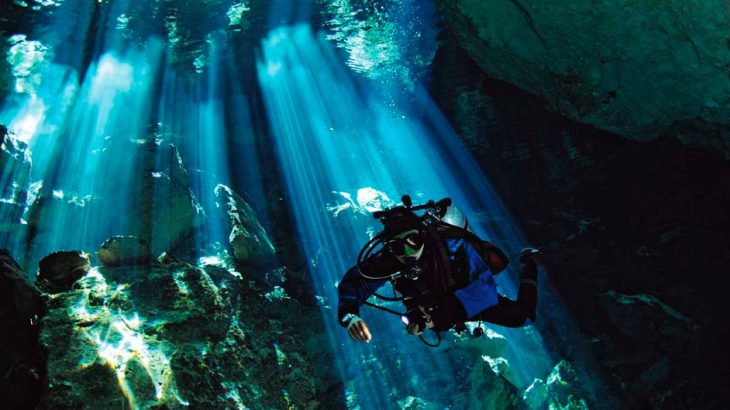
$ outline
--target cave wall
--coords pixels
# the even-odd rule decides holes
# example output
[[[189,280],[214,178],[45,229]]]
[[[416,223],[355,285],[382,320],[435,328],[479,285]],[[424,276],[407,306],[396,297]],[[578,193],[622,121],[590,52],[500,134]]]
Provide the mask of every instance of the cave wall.
[[[476,61],[471,60],[451,31],[446,30],[433,65],[433,95],[520,224],[528,239],[546,250],[548,276],[575,319],[591,352],[597,361],[609,392],[620,401],[619,408],[727,408],[730,398],[722,383],[730,374],[730,362],[724,348],[730,341],[730,328],[725,300],[730,224],[727,206],[730,202],[730,167],[714,150],[691,148],[667,136],[650,142],[638,142],[573,121],[550,110],[542,100],[510,84],[486,75]],[[551,332],[550,324],[541,320],[539,304],[537,325],[541,332]],[[570,358],[572,346],[557,346],[557,354]]]
[[[613,0],[577,2],[526,0],[436,0],[437,5],[463,47],[482,69],[492,77],[510,83],[543,99],[550,109],[587,124],[637,140],[645,140],[667,135],[696,146],[712,147],[730,158],[730,38],[727,28],[730,24],[730,8],[722,1],[683,0],[632,2]]]

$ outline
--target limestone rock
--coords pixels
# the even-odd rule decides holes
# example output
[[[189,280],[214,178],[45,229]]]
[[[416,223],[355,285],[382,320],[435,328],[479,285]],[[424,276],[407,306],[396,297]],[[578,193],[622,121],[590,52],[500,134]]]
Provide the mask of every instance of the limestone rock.
[[[466,58],[466,51],[454,45],[453,32],[445,32],[446,41],[434,63],[433,91],[438,91],[439,105],[462,132],[478,120],[485,131],[471,152],[485,168],[503,199],[520,219],[527,235],[554,251],[570,250],[549,264],[550,275],[587,343],[563,343],[561,337],[544,339],[552,351],[561,351],[584,374],[604,374],[603,389],[596,383],[585,397],[593,408],[599,403],[620,408],[635,406],[653,408],[692,407],[696,408],[729,407],[730,393],[721,383],[728,379],[727,346],[729,342],[724,287],[717,285],[729,267],[728,251],[730,168],[713,151],[689,149],[667,138],[640,144],[572,121],[545,110],[545,103],[509,84],[489,78]],[[648,324],[635,334],[631,309],[641,314],[643,302],[619,307],[627,313],[612,315],[603,306],[601,295],[613,288],[631,294],[649,293],[701,326],[696,335],[688,326],[686,335],[656,337],[651,329],[659,330],[666,315],[659,309]],[[488,102],[480,115],[458,116],[460,92],[473,90],[482,94]],[[553,318],[557,309],[544,308],[536,325],[563,322]],[[590,361],[576,359],[581,345],[589,347],[584,357],[595,357],[597,370],[591,370]],[[611,322],[625,316],[631,320],[621,324],[622,330]],[[542,371],[534,376],[545,380],[549,371]],[[673,347],[665,350],[663,345],[684,347],[683,353]],[[641,198],[627,203],[624,198]]]
[[[52,295],[48,314],[41,322],[41,341],[48,353],[48,389],[42,403],[45,408],[243,408],[261,409],[295,407],[305,409],[316,408],[318,390],[327,390],[329,381],[320,384],[312,375],[317,373],[306,353],[307,340],[323,330],[311,321],[318,316],[317,308],[305,309],[292,299],[268,300],[261,290],[252,287],[227,270],[211,265],[197,267],[184,262],[170,260],[163,264],[92,268],[70,290]]]
[[[3,181],[0,185],[0,233],[6,233],[17,234],[25,208],[28,195],[31,161],[30,151],[26,143],[20,140],[4,126],[0,124],[0,181]]]
[[[443,407],[439,405],[417,397],[411,396],[410,396],[398,401],[399,408],[403,410],[441,410]]]
[[[10,409],[35,408],[44,385],[45,370],[44,355],[38,343],[38,321],[45,314],[45,307],[40,290],[29,281],[20,267],[6,250],[0,250],[0,349],[2,353],[0,361],[0,396],[2,400],[2,407]]]
[[[84,221],[90,221],[89,214],[102,207],[98,199],[90,195],[81,195],[76,192],[66,192],[58,190],[49,190],[45,185],[40,191],[28,212],[28,245],[23,262],[29,266],[36,266],[42,258],[57,250],[68,247],[69,242],[76,242],[76,247],[82,249],[86,248],[91,249],[104,239],[102,237],[94,243],[80,243],[76,240],[79,226],[83,226]]]
[[[31,264],[53,251],[73,243],[76,248],[93,249],[112,234],[133,235],[146,241],[155,254],[170,250],[181,251],[190,246],[190,240],[196,227],[202,223],[204,215],[200,206],[190,188],[188,173],[175,146],[160,140],[132,140],[113,136],[107,142],[107,146],[94,154],[100,165],[95,178],[90,181],[78,181],[72,178],[53,184],[49,182],[44,185],[28,216],[28,225],[31,232],[29,254],[24,262]],[[125,152],[131,158],[127,161],[120,161],[109,157]],[[78,227],[91,227],[83,230]]]
[[[167,252],[164,252],[158,256],[157,261],[159,264],[166,265],[181,263],[183,262],[176,256]]]
[[[61,251],[50,254],[40,261],[36,282],[39,287],[48,292],[57,292],[70,289],[73,283],[84,275],[91,268],[89,255],[80,251]]]
[[[614,291],[608,291],[601,297],[601,305],[608,314],[610,322],[626,337],[634,343],[636,348],[651,348],[658,347],[665,352],[682,358],[688,354],[696,354],[697,344],[695,336],[700,328],[688,318],[652,295],[624,295]]]
[[[523,394],[523,399],[529,409],[539,409],[543,408],[548,396],[548,388],[546,384],[543,380],[539,379],[535,379],[531,385],[526,388]]]
[[[229,241],[236,259],[243,262],[254,262],[264,260],[272,257],[275,251],[272,243],[267,233],[256,217],[255,212],[247,202],[227,186],[220,184],[215,188],[216,202],[220,209],[226,213],[228,224],[231,230],[229,237]]]
[[[130,185],[127,181],[129,171],[125,169],[116,169],[111,167],[129,167],[127,163],[106,159],[120,152],[129,152],[137,161],[140,166],[129,180],[134,182],[129,186],[129,207],[126,226],[122,227],[123,233],[134,235],[147,241],[151,249],[156,253],[172,250],[183,244],[192,234],[195,228],[202,223],[204,215],[202,208],[190,188],[190,177],[176,146],[151,134],[149,138],[134,140],[117,137],[110,139],[107,146],[98,154],[101,162],[110,164],[110,168],[105,170],[106,180],[101,179],[94,188],[95,195],[99,195],[104,207],[115,210],[118,200],[117,186]]]
[[[663,135],[672,135],[686,142],[713,147],[726,154],[730,153],[730,87],[727,70],[730,65],[730,49],[725,28],[730,24],[730,14],[723,2],[712,2],[673,0],[664,2],[643,2],[626,7],[626,3],[618,0],[602,0],[591,2],[576,2],[528,0],[437,0],[437,4],[465,49],[490,76],[511,83],[544,99],[552,109],[594,126],[638,140],[644,140]]]
[[[582,397],[579,387],[581,383],[572,365],[568,362],[564,361],[560,361],[553,369],[546,381],[549,406],[551,408],[558,408],[582,410],[586,410],[589,408],[586,402]]]
[[[20,326],[27,328],[34,327],[37,323],[39,318],[43,313],[45,309],[40,290],[30,282],[18,264],[6,250],[0,250],[0,290],[1,294],[0,301],[3,313],[0,317],[5,318],[15,318]]]
[[[151,260],[151,252],[148,242],[133,236],[114,236],[107,239],[101,246],[97,254],[100,261],[106,266],[111,267],[125,265],[149,264]]]
[[[468,382],[470,386],[467,403],[465,408],[474,409],[501,409],[510,408],[515,409],[522,408],[523,404],[516,387],[511,384],[500,374],[495,372],[494,361],[491,363],[486,360],[481,360],[474,368],[470,374]]]

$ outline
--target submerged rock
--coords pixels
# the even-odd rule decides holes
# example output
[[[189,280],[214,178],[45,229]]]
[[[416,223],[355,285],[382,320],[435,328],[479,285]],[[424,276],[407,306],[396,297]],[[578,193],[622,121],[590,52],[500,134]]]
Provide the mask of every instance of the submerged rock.
[[[318,394],[327,390],[333,381],[318,379],[313,360],[308,359],[306,347],[322,331],[314,321],[320,316],[317,308],[304,308],[292,299],[272,300],[234,274],[217,266],[207,265],[201,268],[179,261],[169,260],[163,265],[130,266],[93,268],[70,290],[52,296],[48,315],[41,322],[41,342],[48,352],[49,387],[41,405],[46,408],[248,408],[256,409],[285,408],[316,408]]]
[[[21,221],[28,197],[28,191],[30,187],[30,174],[31,162],[30,151],[26,143],[19,139],[3,125],[0,125],[0,234],[4,233],[17,235],[21,225]]]
[[[533,409],[539,409],[543,408],[546,401],[548,397],[548,390],[547,386],[543,380],[539,379],[535,379],[531,385],[526,388],[523,394],[523,399],[528,408]]]
[[[101,246],[97,254],[100,261],[106,266],[111,267],[125,265],[133,265],[148,264],[151,260],[151,251],[149,245],[146,241],[133,236],[114,236],[107,239]]]
[[[560,361],[553,369],[546,381],[549,408],[553,408],[583,410],[587,410],[589,406],[583,398],[579,388],[581,383],[572,365],[566,361]]]
[[[0,250],[0,352],[0,398],[2,398],[2,407],[9,409],[35,408],[44,386],[45,378],[45,366],[43,353],[38,342],[38,322],[45,312],[45,307],[40,290],[29,281],[20,267],[6,250]]]
[[[508,381],[499,371],[506,370],[506,361],[504,366],[499,365],[495,367],[495,361],[491,361],[483,359],[474,367],[470,374],[468,381],[465,382],[470,384],[467,401],[462,408],[477,409],[515,409],[523,407],[523,404],[517,388]],[[505,359],[498,358],[496,361],[501,362]]]
[[[5,319],[14,318],[21,327],[25,329],[30,329],[37,325],[38,320],[45,310],[40,290],[28,280],[25,274],[17,263],[7,251],[3,249],[0,253],[0,305],[3,313],[0,317]]]
[[[59,251],[51,254],[42,259],[39,264],[39,270],[36,281],[37,285],[45,291],[53,293],[70,289],[73,283],[84,275],[91,268],[89,255],[80,251]]]
[[[102,162],[113,164],[105,171],[112,180],[99,182],[94,191],[95,195],[103,195],[102,201],[107,209],[116,209],[118,205],[118,194],[116,186],[128,186],[128,209],[125,214],[125,223],[120,232],[133,235],[147,241],[154,254],[186,246],[195,228],[203,222],[204,213],[190,187],[190,176],[176,146],[152,134],[149,138],[134,140],[123,138],[113,138],[99,155]],[[126,169],[113,169],[130,165],[110,158],[119,152],[128,152],[137,160],[132,164],[137,166],[131,179]]]
[[[154,253],[172,250],[183,252],[192,247],[190,239],[196,227],[203,222],[204,214],[190,188],[188,173],[175,146],[160,140],[132,140],[119,137],[110,137],[103,148],[93,154],[99,165],[93,180],[72,179],[66,172],[56,181],[45,183],[28,215],[28,225],[30,232],[30,245],[26,263],[33,263],[53,250],[66,247],[68,243],[74,243],[74,247],[91,250],[107,238],[111,232],[135,236],[146,241]],[[115,157],[121,154],[126,155],[123,161]],[[78,227],[87,227],[83,232]]]
[[[627,338],[632,340],[636,348],[653,348],[658,347],[663,351],[678,357],[682,357],[688,354],[696,354],[697,344],[695,337],[699,329],[697,325],[681,313],[650,295],[626,295],[613,291],[608,291],[602,296],[601,305],[609,316],[610,322]]]
[[[273,245],[267,233],[257,218],[251,206],[230,188],[220,183],[215,189],[217,205],[225,212],[230,230],[229,241],[236,259],[242,262],[256,262],[260,263],[271,258],[275,252]]]
[[[409,396],[405,398],[398,401],[398,405],[401,410],[441,410],[443,407],[435,403],[430,402],[420,398],[412,396]]]
[[[669,134],[683,141],[713,147],[730,156],[730,87],[727,70],[730,65],[730,50],[725,28],[730,24],[730,15],[722,2],[688,2],[680,0],[634,4],[628,9],[625,2],[616,0],[577,2],[526,0],[495,0],[479,1],[437,0],[437,4],[465,49],[490,76],[510,83],[541,97],[552,109],[594,126],[638,140],[643,140]]]

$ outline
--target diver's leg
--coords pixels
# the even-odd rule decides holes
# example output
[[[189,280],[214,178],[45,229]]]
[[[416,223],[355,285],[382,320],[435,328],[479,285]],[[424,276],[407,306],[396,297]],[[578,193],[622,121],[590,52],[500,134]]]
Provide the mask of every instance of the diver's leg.
[[[524,325],[529,320],[534,321],[536,314],[537,292],[537,266],[534,261],[528,260],[521,265],[520,286],[517,300],[512,300],[500,295],[498,304],[482,312],[469,320],[477,320],[484,321],[508,327],[519,327]]]

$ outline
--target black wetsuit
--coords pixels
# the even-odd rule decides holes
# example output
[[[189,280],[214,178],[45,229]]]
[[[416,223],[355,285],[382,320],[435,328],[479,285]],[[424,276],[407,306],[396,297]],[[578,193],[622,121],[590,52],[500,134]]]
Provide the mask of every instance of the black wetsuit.
[[[517,300],[507,298],[496,293],[496,286],[488,265],[466,239],[440,239],[448,251],[450,273],[453,279],[449,284],[443,277],[443,268],[438,268],[438,260],[432,247],[427,247],[417,263],[421,270],[420,279],[415,281],[402,276],[397,277],[392,283],[397,291],[407,297],[403,302],[407,310],[417,307],[432,308],[431,315],[436,330],[446,330],[457,324],[467,321],[484,321],[508,327],[519,327],[535,319],[537,291],[537,267],[533,261],[529,260],[522,265],[521,282]],[[338,316],[340,323],[344,325],[343,318],[347,313],[359,314],[359,308],[375,291],[386,283],[387,279],[370,279],[363,277],[356,266],[348,271],[338,286],[339,295]],[[408,269],[392,255],[380,252],[364,262],[362,268],[365,275],[378,278]]]

